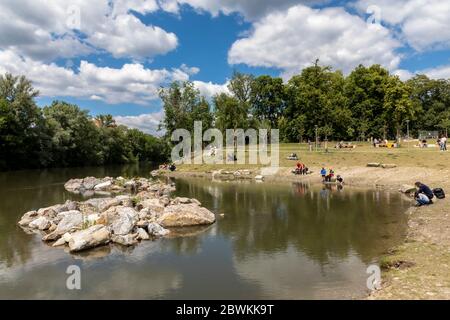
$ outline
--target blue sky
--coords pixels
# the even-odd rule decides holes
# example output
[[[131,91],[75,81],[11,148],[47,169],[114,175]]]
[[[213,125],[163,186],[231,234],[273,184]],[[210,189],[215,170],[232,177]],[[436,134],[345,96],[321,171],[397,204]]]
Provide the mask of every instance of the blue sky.
[[[405,80],[417,73],[424,73],[433,78],[450,78],[450,2],[434,0],[377,0],[334,1],[318,0],[97,0],[52,1],[4,0],[0,5],[0,73],[24,74],[32,80],[41,93],[37,104],[44,106],[57,99],[78,104],[92,114],[107,113],[113,114],[119,122],[153,133],[163,116],[157,90],[175,80],[192,80],[204,96],[210,97],[219,92],[226,92],[227,81],[234,70],[282,77],[285,81],[318,58],[324,63],[347,74],[357,65],[379,63]]]

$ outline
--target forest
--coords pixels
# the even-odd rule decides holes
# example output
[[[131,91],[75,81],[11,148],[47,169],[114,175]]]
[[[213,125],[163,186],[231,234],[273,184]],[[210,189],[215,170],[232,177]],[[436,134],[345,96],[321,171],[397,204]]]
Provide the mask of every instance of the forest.
[[[354,141],[360,141],[376,138],[396,139],[406,135],[407,123],[412,137],[417,135],[419,130],[438,131],[442,134],[447,134],[450,124],[450,83],[448,79],[435,80],[419,74],[405,82],[379,65],[367,67],[360,65],[345,77],[341,71],[334,71],[328,66],[320,66],[317,61],[313,65],[304,69],[286,82],[280,78],[263,75],[256,77],[252,75],[235,72],[228,84],[228,92],[215,95],[211,102],[202,96],[192,82],[173,82],[170,87],[162,89],[160,93],[165,113],[165,118],[161,126],[166,129],[167,138],[174,129],[181,128],[193,131],[193,121],[202,121],[204,130],[213,127],[223,130],[239,128],[243,129],[254,128],[279,129],[281,142],[300,142],[315,139],[316,129],[319,139]]]
[[[75,105],[60,101],[55,101],[48,106],[41,108],[36,105],[35,99],[39,93],[25,77],[7,74],[0,77],[0,170],[8,170],[28,168],[87,166],[128,163],[139,161],[152,161],[156,162],[166,160],[170,151],[169,146],[161,139],[142,132],[136,129],[130,129],[116,123],[111,115],[99,115],[94,118],[90,116],[88,112]]]

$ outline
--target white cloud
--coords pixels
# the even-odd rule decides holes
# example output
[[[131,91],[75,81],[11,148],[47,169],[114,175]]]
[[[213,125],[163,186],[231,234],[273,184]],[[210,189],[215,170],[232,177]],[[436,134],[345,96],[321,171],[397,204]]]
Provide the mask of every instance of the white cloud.
[[[394,74],[399,76],[401,80],[405,81],[412,78],[413,77],[418,74],[423,74],[427,76],[432,79],[450,79],[450,65],[442,65],[433,68],[429,68],[420,70],[413,72],[407,70],[401,69],[395,71]]]
[[[316,58],[320,59],[321,63],[333,66],[347,72],[359,64],[371,64],[378,63],[392,70],[396,69],[401,57],[394,50],[400,45],[390,34],[389,30],[379,25],[368,24],[358,16],[352,15],[341,8],[312,9],[301,5],[296,5],[283,12],[272,13],[252,25],[253,29],[247,37],[238,40],[234,43],[229,51],[228,60],[230,64],[237,64],[242,63],[252,66],[273,67],[282,69],[285,73],[296,72],[305,67],[311,65]]]
[[[130,12],[134,11],[144,14],[158,10],[157,0],[118,0],[111,2],[107,0],[95,0],[95,6],[91,0],[75,0],[68,2],[64,0],[1,0],[0,5],[0,49],[7,50],[12,50],[22,55],[43,61],[51,61],[58,57],[63,58],[71,58],[77,56],[83,56],[98,49],[106,50],[116,57],[127,57],[141,60],[151,58],[156,55],[166,53],[176,48],[178,41],[175,35],[156,26],[146,25]]]
[[[403,69],[398,69],[394,71],[393,74],[398,76],[402,81],[405,81],[413,77],[415,75],[411,71]]]
[[[135,128],[147,133],[158,136],[162,136],[165,132],[163,130],[159,131],[158,127],[161,121],[164,117],[164,111],[152,113],[147,114],[143,114],[136,116],[118,116],[114,117],[117,123],[124,125],[131,128]]]
[[[138,63],[124,64],[121,68],[101,67],[82,60],[76,73],[71,69],[61,67],[52,62],[48,64],[25,57],[21,57],[11,50],[0,51],[0,74],[8,72],[15,74],[23,74],[33,81],[35,87],[40,90],[42,96],[52,97],[57,96],[68,96],[96,100],[101,100],[111,104],[122,103],[132,103],[148,105],[150,101],[157,100],[159,87],[166,85],[175,80],[189,80],[189,74],[179,68],[169,69],[149,69]],[[184,65],[184,69],[191,69]]]
[[[193,81],[194,84],[196,88],[200,91],[201,95],[205,96],[205,97],[209,100],[217,94],[224,93],[229,93],[228,86],[227,88],[228,82],[224,84],[215,84],[211,82],[195,81]]]
[[[360,12],[365,13],[369,5],[376,5],[379,9],[380,16],[381,20],[393,27],[398,27],[401,31],[400,36],[416,50],[421,51],[444,48],[450,48],[450,1],[434,0],[398,0],[394,1],[388,0],[379,0],[375,2],[372,0],[359,0],[356,5]]]
[[[159,27],[149,26],[144,25],[139,19],[132,15],[128,14],[124,15],[118,15],[116,18],[101,26],[87,40],[95,46],[106,50],[111,53],[115,58],[126,57],[130,57],[140,59],[166,53],[176,48],[178,43],[176,35],[172,33],[168,33]]]
[[[420,71],[419,74],[424,74],[431,78],[436,79],[450,79],[450,65],[443,65],[433,68],[431,68]]]
[[[294,5],[299,4],[312,5],[329,2],[329,0],[218,0],[214,1],[208,0],[179,0],[177,1],[180,5],[187,4],[196,9],[208,12],[214,16],[216,16],[220,13],[227,15],[234,13],[240,13],[246,20],[256,20],[267,14],[275,11],[284,10]],[[170,2],[174,2],[174,0],[169,0]]]

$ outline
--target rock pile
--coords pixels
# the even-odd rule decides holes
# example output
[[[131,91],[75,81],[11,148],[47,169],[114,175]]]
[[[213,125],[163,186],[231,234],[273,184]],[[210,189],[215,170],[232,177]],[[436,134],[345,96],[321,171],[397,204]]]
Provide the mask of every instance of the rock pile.
[[[93,198],[86,201],[78,202],[69,200],[64,203],[25,213],[18,223],[23,229],[43,234],[42,240],[50,243],[54,246],[68,246],[71,253],[107,244],[111,242],[127,246],[134,245],[141,241],[165,236],[170,233],[170,228],[179,227],[185,227],[211,224],[215,222],[215,214],[203,207],[199,201],[194,199],[179,197],[173,199],[169,197],[170,191],[174,191],[174,186],[166,184],[150,182],[149,180],[141,178],[125,181],[120,186],[126,190],[133,181],[137,193],[101,198]],[[105,178],[106,179],[87,178],[83,179],[73,179],[65,184],[66,189],[76,192],[99,189],[106,190],[119,190],[114,188],[119,179]]]

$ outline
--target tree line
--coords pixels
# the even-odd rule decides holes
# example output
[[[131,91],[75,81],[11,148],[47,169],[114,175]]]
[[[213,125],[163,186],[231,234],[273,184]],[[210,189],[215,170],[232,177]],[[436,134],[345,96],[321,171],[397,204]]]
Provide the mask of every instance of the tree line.
[[[60,101],[55,101],[50,105],[40,109],[36,104],[35,99],[39,93],[24,76],[14,76],[10,74],[0,75],[0,170],[28,168],[80,166],[128,163],[138,161],[162,161],[167,159],[170,149],[164,140],[144,133],[136,129],[130,129],[116,123],[111,115],[100,115],[94,118],[89,115],[88,111],[82,110],[76,105]]]
[[[359,65],[347,77],[340,71],[334,71],[330,66],[320,66],[317,60],[313,65],[302,70],[300,74],[292,76],[285,84],[281,78],[264,75],[256,77],[252,75],[235,72],[229,82],[228,93],[216,94],[210,102],[196,89],[192,82],[173,82],[169,87],[161,89],[160,93],[166,117],[160,126],[166,129],[167,139],[173,130],[183,128],[193,132],[193,121],[202,121],[204,130],[213,127],[223,130],[240,128],[245,129],[251,128],[279,129],[281,142],[294,142],[315,140],[316,131],[320,139],[346,140],[351,141],[378,138],[396,139],[405,134],[407,121],[411,136],[416,135],[419,130],[437,130],[443,133],[450,129],[450,80],[446,79],[437,80],[431,79],[424,75],[417,75],[406,82],[379,65],[365,66]]]

